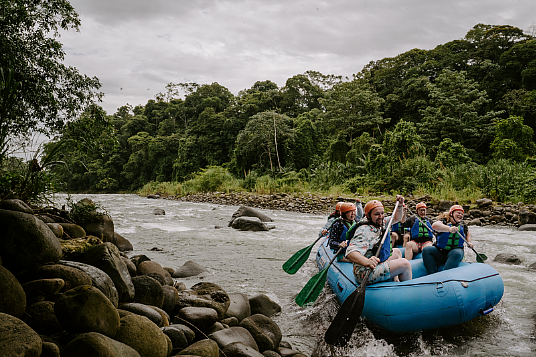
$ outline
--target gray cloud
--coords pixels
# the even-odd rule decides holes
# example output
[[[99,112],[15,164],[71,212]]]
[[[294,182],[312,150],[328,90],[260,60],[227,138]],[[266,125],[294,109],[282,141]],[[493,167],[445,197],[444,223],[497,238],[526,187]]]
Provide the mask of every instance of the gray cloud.
[[[315,1],[307,0],[235,1],[111,0],[72,0],[71,3],[79,14],[82,22],[81,31],[64,33],[62,38],[67,54],[65,63],[77,67],[82,73],[100,78],[106,96],[102,105],[111,114],[120,106],[129,103],[133,105],[144,104],[170,82],[220,83],[234,93],[252,86],[256,81],[271,80],[281,86],[292,76],[312,69],[323,73],[349,76],[360,71],[368,62],[394,56],[414,48],[429,49],[446,42],[461,38],[476,24],[507,24],[526,30],[535,22],[533,1],[523,0],[505,1],[454,1],[444,2],[413,0],[378,0],[374,1],[354,0]]]

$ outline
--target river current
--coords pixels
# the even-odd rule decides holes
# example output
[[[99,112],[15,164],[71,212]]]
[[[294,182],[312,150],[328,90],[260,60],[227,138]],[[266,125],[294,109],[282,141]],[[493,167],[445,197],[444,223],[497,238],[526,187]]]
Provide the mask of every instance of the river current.
[[[117,232],[129,240],[135,249],[127,255],[144,254],[161,265],[175,269],[190,260],[207,268],[209,273],[197,277],[182,279],[188,288],[201,281],[216,283],[229,293],[242,292],[249,296],[264,293],[282,307],[282,312],[273,318],[282,330],[284,340],[290,342],[293,348],[311,356],[536,356],[536,306],[535,292],[536,272],[527,268],[536,261],[536,232],[520,232],[513,228],[491,227],[470,227],[476,250],[489,256],[487,262],[501,274],[505,287],[503,298],[492,313],[452,328],[398,335],[384,332],[362,321],[358,325],[348,345],[343,348],[334,348],[323,343],[323,336],[339,306],[327,285],[313,306],[301,308],[294,303],[294,297],[318,270],[314,260],[315,246],[307,263],[294,275],[288,275],[281,268],[283,263],[297,251],[313,243],[326,220],[325,216],[273,210],[260,210],[274,220],[275,229],[265,232],[242,232],[226,226],[238,206],[225,206],[214,204],[149,199],[130,194],[107,195],[72,195],[73,202],[87,196],[103,207],[112,218]],[[493,258],[500,252],[516,254],[522,261],[521,266],[493,263]],[[65,204],[67,195],[60,194],[55,197],[56,207]],[[475,262],[475,255],[467,248],[465,261]],[[155,208],[165,209],[165,215],[156,215],[152,213]]]

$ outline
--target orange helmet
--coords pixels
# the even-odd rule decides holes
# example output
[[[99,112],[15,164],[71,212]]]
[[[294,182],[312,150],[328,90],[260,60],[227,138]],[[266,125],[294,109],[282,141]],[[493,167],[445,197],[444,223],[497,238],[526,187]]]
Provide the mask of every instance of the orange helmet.
[[[420,209],[421,208],[427,208],[426,204],[423,202],[421,202],[416,205],[416,210]]]
[[[464,209],[463,208],[461,205],[453,205],[449,210],[449,215],[450,215],[455,211],[459,210],[463,212],[461,213],[464,213]]]
[[[349,202],[345,202],[341,204],[340,211],[341,215],[345,214],[347,212],[351,211],[356,210],[356,208],[355,204]]]
[[[336,206],[335,207],[335,211],[336,213],[340,213],[340,211],[341,205],[345,202],[337,202]]]
[[[368,219],[370,215],[369,214],[373,209],[379,207],[383,207],[383,205],[380,201],[376,200],[372,200],[368,202],[367,203],[364,208],[365,215],[366,215]]]

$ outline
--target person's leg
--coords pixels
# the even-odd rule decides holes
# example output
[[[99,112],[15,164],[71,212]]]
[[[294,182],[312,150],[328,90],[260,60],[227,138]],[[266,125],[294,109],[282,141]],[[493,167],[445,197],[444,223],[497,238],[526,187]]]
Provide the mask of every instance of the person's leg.
[[[445,261],[445,259],[440,251],[434,246],[424,247],[422,254],[423,260],[425,267],[429,274],[433,274],[433,273],[437,272],[437,265],[443,264]]]
[[[391,277],[398,277],[400,281],[412,280],[412,271],[410,262],[406,259],[400,259],[396,259],[389,261],[389,265],[391,273]]]
[[[455,248],[457,249],[453,249],[448,253],[446,263],[445,262],[444,270],[446,270],[458,267],[459,263],[462,261],[464,254],[464,250],[461,248]]]
[[[393,250],[391,256],[386,260],[392,260],[402,258],[402,254],[400,249],[398,248],[393,248]]]
[[[403,240],[403,247],[406,247],[407,243],[410,239],[410,233],[404,233]]]
[[[405,252],[405,258],[408,260],[412,260],[414,255],[418,250],[417,243],[416,245],[415,241],[410,241],[406,243]]]

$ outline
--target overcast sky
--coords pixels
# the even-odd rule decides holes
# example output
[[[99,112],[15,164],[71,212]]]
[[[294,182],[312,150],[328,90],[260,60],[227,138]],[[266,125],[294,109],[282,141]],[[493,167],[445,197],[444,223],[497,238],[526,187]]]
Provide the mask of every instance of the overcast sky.
[[[166,83],[195,82],[201,84],[217,82],[236,95],[240,90],[249,88],[257,81],[271,80],[281,87],[289,77],[312,70],[327,74],[349,76],[360,71],[370,61],[395,56],[414,48],[431,49],[440,44],[462,38],[475,24],[511,25],[529,32],[536,19],[535,0],[445,0],[325,0],[255,0],[251,1],[233,0],[223,1],[203,0],[70,0],[82,22],[79,32],[64,33],[60,39],[66,52],[65,64],[77,67],[82,74],[99,77],[105,97],[101,106],[112,115],[117,108],[128,103],[132,105],[145,104],[159,92],[164,92]]]

